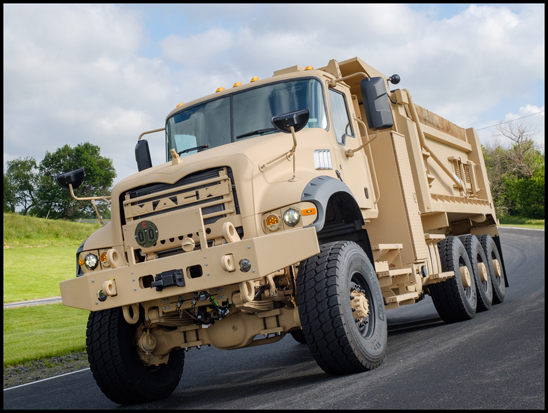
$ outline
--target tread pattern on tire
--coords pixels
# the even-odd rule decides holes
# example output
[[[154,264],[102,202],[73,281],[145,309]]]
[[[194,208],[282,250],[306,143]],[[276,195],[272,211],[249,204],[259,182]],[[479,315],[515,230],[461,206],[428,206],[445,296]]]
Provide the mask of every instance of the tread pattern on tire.
[[[461,282],[457,281],[457,277],[461,277],[458,272],[459,266],[458,262],[455,263],[454,248],[458,248],[457,243],[462,245],[458,238],[453,236],[449,236],[438,243],[439,254],[443,271],[455,270],[456,275],[443,282],[432,284],[428,286],[431,296],[437,311],[440,316],[446,323],[450,323],[467,320],[475,317],[476,307],[472,313],[468,310],[464,301],[461,290],[463,288]],[[464,256],[465,254],[465,262],[469,260],[463,246]]]
[[[493,290],[493,304],[499,304],[503,302],[505,297],[505,283],[504,278],[505,276],[497,246],[491,236],[487,234],[482,234],[479,238],[480,243],[483,249],[486,256],[487,262],[487,268],[492,282]],[[496,278],[493,267],[492,261],[492,257],[491,253],[492,251],[501,264],[501,270],[503,273],[501,276],[501,285],[498,284]]]
[[[341,269],[343,265],[338,258],[341,250],[349,245],[349,241],[338,241],[321,245],[319,254],[301,263],[299,269],[297,280],[297,303],[304,335],[311,352],[320,367],[329,374],[336,375],[355,373],[373,369],[382,363],[384,352],[376,363],[369,363],[359,359],[357,354],[353,350],[343,324],[342,313],[343,309],[338,297],[338,289],[341,281],[337,274],[337,269]]]
[[[487,260],[484,251],[478,238],[474,235],[468,234],[459,237],[465,248],[470,260],[474,274],[476,284],[477,296],[477,312],[481,312],[489,310],[492,306],[493,292],[491,280],[489,276],[487,281],[488,285],[488,291],[486,292],[483,287],[479,273],[476,272],[479,271],[478,265],[477,254],[479,254],[481,258],[481,262],[485,265]]]
[[[182,360],[177,363],[172,363],[162,368],[171,370],[168,374],[178,376],[178,380],[161,390],[144,388],[144,383],[140,382],[134,375],[135,372],[128,369],[129,356],[122,347],[118,334],[123,334],[123,329],[130,328],[126,323],[120,308],[115,308],[90,313],[87,325],[86,340],[88,359],[93,376],[101,390],[110,400],[120,404],[130,404],[156,400],[167,397],[176,388],[184,367],[184,351],[178,351],[177,358]],[[134,362],[141,363],[136,358]]]

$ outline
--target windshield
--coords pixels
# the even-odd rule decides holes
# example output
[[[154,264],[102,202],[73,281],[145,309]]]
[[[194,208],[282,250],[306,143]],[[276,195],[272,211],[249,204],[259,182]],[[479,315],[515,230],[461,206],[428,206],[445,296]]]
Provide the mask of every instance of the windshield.
[[[169,118],[166,125],[167,153],[167,160],[171,160],[170,149],[174,148],[182,157],[204,150],[233,142],[260,136],[277,131],[270,120],[275,116],[294,111],[307,108],[310,112],[310,118],[305,128],[327,128],[327,121],[321,83],[316,79],[302,79],[271,84],[239,92],[192,107]]]

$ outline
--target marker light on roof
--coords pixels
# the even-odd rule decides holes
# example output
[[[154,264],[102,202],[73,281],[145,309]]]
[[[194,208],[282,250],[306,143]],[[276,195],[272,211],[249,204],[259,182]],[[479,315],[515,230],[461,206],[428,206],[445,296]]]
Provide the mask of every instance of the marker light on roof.
[[[250,81],[250,82],[254,82],[260,80],[258,77],[253,77]]]
[[[219,92],[223,91],[226,89],[223,87],[219,87],[216,91],[216,93]]]
[[[233,86],[233,87],[237,87],[242,85],[242,83],[240,82],[236,82]]]
[[[315,69],[311,66],[308,66],[304,69],[307,70],[313,70]]]
[[[185,104],[182,102],[180,103],[175,107],[179,107]]]

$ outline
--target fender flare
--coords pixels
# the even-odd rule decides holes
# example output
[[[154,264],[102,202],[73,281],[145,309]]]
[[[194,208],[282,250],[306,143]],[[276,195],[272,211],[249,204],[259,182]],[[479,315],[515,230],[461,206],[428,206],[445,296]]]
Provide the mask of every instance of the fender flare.
[[[357,202],[352,192],[346,184],[340,180],[327,176],[318,176],[311,180],[305,187],[302,192],[301,201],[314,203],[316,207],[318,216],[314,223],[307,226],[310,227],[315,227],[319,240],[322,238],[324,242],[335,240],[349,240],[357,242],[364,250],[370,260],[372,265],[374,265],[374,259],[370,242],[367,230],[363,228],[364,222],[362,214]],[[324,231],[323,238],[320,233],[324,228],[325,224],[326,212],[328,205],[333,196],[343,193],[350,197],[354,201],[356,209],[355,213],[357,219],[354,223],[350,223],[343,233],[336,234],[330,231]]]
[[[345,183],[337,179],[325,175],[316,177],[309,182],[305,187],[301,196],[301,202],[311,202],[316,205],[318,216],[315,222],[308,226],[313,226],[316,228],[316,232],[320,232],[323,228],[325,221],[325,215],[328,202],[331,196],[337,192],[346,192],[353,198],[354,198],[353,194]]]

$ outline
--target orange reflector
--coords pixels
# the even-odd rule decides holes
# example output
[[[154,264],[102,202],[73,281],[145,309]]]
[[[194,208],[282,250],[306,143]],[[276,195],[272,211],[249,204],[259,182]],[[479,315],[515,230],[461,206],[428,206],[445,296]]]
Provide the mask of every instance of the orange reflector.
[[[78,260],[80,266],[83,266],[84,264],[84,259],[80,258],[79,261]]]
[[[266,218],[265,222],[267,226],[274,225],[279,223],[279,220],[277,216],[275,215],[270,215]]]
[[[233,86],[233,87],[237,87],[242,85],[242,83],[240,82],[236,82]]]
[[[317,213],[317,212],[316,208],[310,208],[308,209],[302,209],[301,211],[301,215],[304,216],[313,215]]]
[[[313,70],[315,69],[311,66],[307,66],[304,70]]]
[[[102,262],[106,262],[107,260],[107,252],[103,252],[100,257],[100,261]]]
[[[224,87],[219,87],[216,91],[216,93],[222,91],[226,90],[225,89]]]
[[[185,104],[182,102],[180,103],[175,107],[179,107]]]
[[[249,81],[252,82],[260,80],[258,77],[254,77]]]

